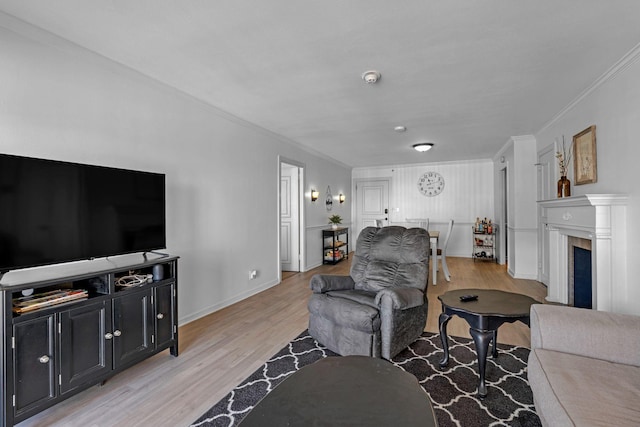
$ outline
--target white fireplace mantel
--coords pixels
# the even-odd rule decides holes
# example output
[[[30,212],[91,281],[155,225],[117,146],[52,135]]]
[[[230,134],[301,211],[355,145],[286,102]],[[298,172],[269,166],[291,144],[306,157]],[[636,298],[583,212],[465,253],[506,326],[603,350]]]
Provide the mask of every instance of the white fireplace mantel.
[[[614,311],[623,306],[628,294],[627,281],[626,207],[629,196],[618,194],[588,194],[579,196],[542,201],[538,202],[542,212],[541,223],[546,234],[547,247],[543,249],[549,254],[549,280],[547,301],[567,304],[569,296],[569,271],[568,236],[591,240],[592,254],[592,270],[593,308],[602,311]]]

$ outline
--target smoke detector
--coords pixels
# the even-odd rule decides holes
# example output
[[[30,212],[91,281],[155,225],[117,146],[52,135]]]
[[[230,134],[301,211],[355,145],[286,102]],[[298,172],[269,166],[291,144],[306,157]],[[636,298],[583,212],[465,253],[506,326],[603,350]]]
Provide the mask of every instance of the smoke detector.
[[[373,84],[377,82],[381,77],[381,75],[378,71],[372,70],[368,71],[367,71],[362,74],[362,78],[365,82],[369,84]]]

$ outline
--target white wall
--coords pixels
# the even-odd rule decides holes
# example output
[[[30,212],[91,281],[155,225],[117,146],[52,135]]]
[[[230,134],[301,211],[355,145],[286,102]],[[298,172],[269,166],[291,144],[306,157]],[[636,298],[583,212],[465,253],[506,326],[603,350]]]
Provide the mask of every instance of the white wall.
[[[640,314],[640,263],[636,261],[640,252],[640,179],[638,163],[640,159],[639,127],[640,123],[640,46],[626,56],[590,88],[586,91],[584,96],[579,99],[556,117],[552,122],[536,135],[539,150],[553,143],[554,138],[564,135],[567,141],[572,141],[572,136],[592,125],[596,125],[597,153],[597,183],[576,186],[571,165],[569,177],[572,182],[572,195],[578,195],[600,193],[624,193],[629,195],[629,203],[627,211],[627,236],[629,260],[626,277],[632,282],[626,287],[628,295],[616,296],[616,300],[626,302],[615,311]],[[555,194],[555,189],[551,189],[551,194]]]
[[[0,69],[0,152],[5,153],[159,172],[167,174],[168,252],[179,256],[179,314],[181,323],[200,317],[277,283],[278,279],[278,159],[280,155],[304,164],[306,173],[305,198],[307,237],[306,266],[317,264],[323,254],[320,245],[311,245],[319,228],[327,223],[326,213],[308,199],[309,187],[316,186],[323,191],[329,183],[334,193],[344,192],[350,202],[351,171],[343,165],[302,149],[278,136],[235,118],[182,93],[40,30],[0,13],[0,42],[2,46],[2,65]],[[349,224],[350,210],[342,206],[338,211]],[[251,269],[259,270],[257,280],[248,280]]]
[[[406,223],[406,218],[429,218],[429,230],[440,230],[444,238],[449,219],[454,219],[454,230],[446,252],[449,256],[472,257],[472,235],[471,228],[477,217],[494,219],[494,197],[493,164],[491,160],[479,160],[476,161],[453,162],[367,168],[353,168],[353,180],[386,177],[390,179],[390,225],[415,226]],[[437,196],[427,197],[420,193],[417,186],[418,178],[427,171],[434,171],[440,173],[446,181],[443,192]]]

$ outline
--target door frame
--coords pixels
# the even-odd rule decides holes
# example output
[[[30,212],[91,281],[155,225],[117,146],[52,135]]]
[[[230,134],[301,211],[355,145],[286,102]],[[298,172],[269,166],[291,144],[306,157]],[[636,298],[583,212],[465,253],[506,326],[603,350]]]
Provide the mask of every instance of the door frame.
[[[386,209],[388,210],[387,219],[387,225],[392,225],[390,218],[391,218],[391,208],[390,210],[391,201],[392,177],[384,177],[358,178],[352,180],[352,193],[353,197],[352,208],[352,217],[355,221],[352,221],[352,232],[351,232],[354,242],[352,246],[354,251],[356,247],[356,240],[361,230],[358,229],[358,225],[361,221],[359,207],[357,202],[358,198],[358,186],[362,187],[362,183],[374,181],[386,181],[388,189],[387,199],[386,203],[387,203]]]
[[[552,182],[556,180],[554,165],[554,153],[558,151],[557,140],[554,144],[550,144],[537,152],[536,174],[537,184],[537,200],[546,200],[551,199],[553,192]],[[542,207],[538,204],[537,208],[538,244],[538,252],[537,277],[538,281],[548,286],[550,281],[547,269],[548,267],[548,231],[545,224],[542,223]],[[550,164],[546,165],[543,161],[544,157],[550,155],[552,156]]]
[[[508,237],[509,216],[508,197],[509,193],[508,162],[499,166],[498,172],[499,180],[500,202],[499,207],[500,211],[501,223],[499,224],[498,261],[499,265],[504,265],[508,263],[509,257],[508,258],[510,240]]]
[[[280,257],[281,255],[281,238],[280,234],[281,224],[281,189],[282,163],[290,165],[298,168],[298,174],[299,178],[298,187],[298,196],[296,201],[298,204],[298,225],[299,257],[299,268],[300,272],[306,271],[306,236],[304,232],[305,228],[304,220],[305,216],[304,192],[306,176],[306,164],[280,155],[278,155],[277,172],[277,208],[277,245],[276,249],[277,281],[279,284],[282,280],[282,265]]]

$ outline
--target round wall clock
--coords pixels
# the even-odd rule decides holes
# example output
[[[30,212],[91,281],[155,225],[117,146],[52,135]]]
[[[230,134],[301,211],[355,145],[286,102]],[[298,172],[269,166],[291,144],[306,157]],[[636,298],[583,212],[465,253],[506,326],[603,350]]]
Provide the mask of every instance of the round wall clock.
[[[445,184],[444,178],[437,172],[425,172],[418,180],[417,186],[419,190],[423,195],[428,196],[436,196],[442,192],[444,188]]]

